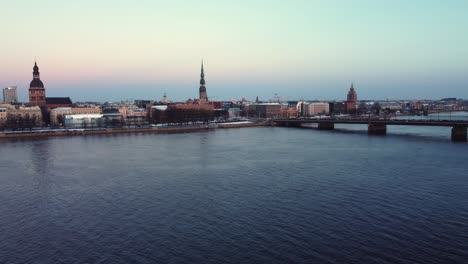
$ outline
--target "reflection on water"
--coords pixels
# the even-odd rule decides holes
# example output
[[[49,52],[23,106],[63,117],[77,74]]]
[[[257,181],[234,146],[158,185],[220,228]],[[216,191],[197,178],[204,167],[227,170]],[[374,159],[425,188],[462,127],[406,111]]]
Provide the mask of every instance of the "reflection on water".
[[[468,240],[468,181],[465,162],[468,144],[452,144],[449,139],[450,133],[444,130],[414,127],[391,127],[387,137],[368,137],[363,126],[344,126],[336,131],[284,128],[254,128],[221,130],[199,133],[163,135],[121,135],[56,138],[44,140],[0,141],[0,234],[0,263],[305,263],[461,263],[468,258],[466,244]]]

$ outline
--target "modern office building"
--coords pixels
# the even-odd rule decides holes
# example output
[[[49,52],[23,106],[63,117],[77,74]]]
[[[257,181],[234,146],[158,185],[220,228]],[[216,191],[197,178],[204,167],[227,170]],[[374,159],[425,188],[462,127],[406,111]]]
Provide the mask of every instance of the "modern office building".
[[[10,86],[8,87],[3,89],[3,102],[9,104],[18,102],[17,87],[15,86]]]

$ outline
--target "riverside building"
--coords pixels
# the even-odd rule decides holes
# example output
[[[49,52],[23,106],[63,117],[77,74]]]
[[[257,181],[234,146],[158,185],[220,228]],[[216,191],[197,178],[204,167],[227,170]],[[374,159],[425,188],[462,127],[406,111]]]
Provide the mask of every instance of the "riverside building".
[[[253,109],[256,115],[255,117],[262,118],[276,118],[281,116],[281,105],[278,103],[260,103],[256,104],[249,105],[249,109]]]
[[[7,118],[9,123],[15,124],[19,126],[28,125],[32,126],[33,127],[42,125],[42,112],[39,106],[32,106],[30,107],[21,107],[10,109],[7,110]]]
[[[97,107],[93,108],[83,107],[78,107],[74,108],[70,107],[57,107],[59,108],[55,108],[50,111],[50,121],[51,125],[55,126],[64,124],[64,116],[69,115],[90,114],[101,114],[102,110],[101,109]]]
[[[103,118],[103,114],[75,114],[73,115],[65,115],[64,118],[64,126],[67,128],[87,128],[100,127],[102,126],[104,122]]]
[[[303,106],[303,115],[307,116],[324,115],[329,114],[329,105],[328,103],[324,103],[319,102],[315,103],[304,103]]]
[[[8,109],[4,107],[0,107],[0,128],[4,128],[2,127],[6,124],[7,120],[7,111]]]

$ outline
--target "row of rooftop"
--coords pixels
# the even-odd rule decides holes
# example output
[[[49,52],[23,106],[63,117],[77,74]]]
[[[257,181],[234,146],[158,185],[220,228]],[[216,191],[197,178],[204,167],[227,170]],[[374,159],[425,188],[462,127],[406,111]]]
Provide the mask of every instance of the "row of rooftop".
[[[67,125],[66,120],[82,125],[89,121],[95,125],[114,125],[161,123],[177,123],[186,122],[236,119],[244,117],[267,118],[323,115],[362,114],[371,114],[378,115],[392,113],[411,113],[416,114],[434,111],[459,111],[467,109],[467,101],[451,98],[446,98],[439,101],[419,100],[387,101],[372,101],[364,100],[358,101],[357,94],[352,83],[349,89],[346,100],[329,102],[297,100],[293,101],[281,102],[278,97],[273,101],[262,102],[257,97],[255,101],[250,101],[243,99],[236,101],[212,101],[208,100],[203,64],[201,68],[199,98],[195,99],[189,99],[184,102],[171,102],[165,94],[161,100],[140,100],[102,103],[94,102],[79,102],[73,103],[69,97],[46,97],[46,91],[43,83],[40,79],[39,68],[35,62],[33,69],[33,77],[29,90],[29,102],[25,103],[18,102],[17,87],[8,87],[3,90],[3,98],[4,104],[0,106],[0,127],[9,129],[40,126],[51,126],[58,127]]]

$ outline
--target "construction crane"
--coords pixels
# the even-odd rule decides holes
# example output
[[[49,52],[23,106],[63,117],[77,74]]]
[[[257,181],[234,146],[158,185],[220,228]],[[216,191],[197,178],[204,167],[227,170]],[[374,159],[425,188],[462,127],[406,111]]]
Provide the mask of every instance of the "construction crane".
[[[279,103],[280,101],[280,96],[276,93],[274,93],[274,101]]]

